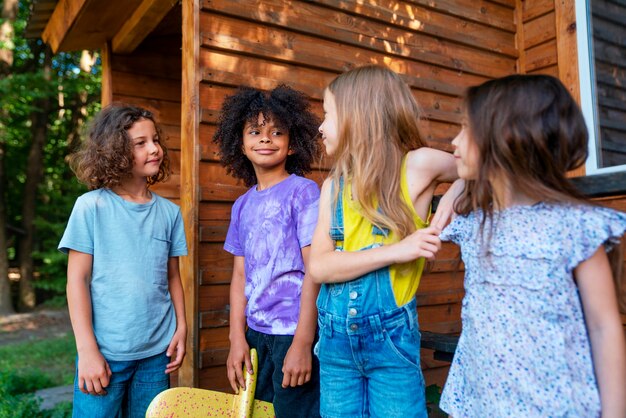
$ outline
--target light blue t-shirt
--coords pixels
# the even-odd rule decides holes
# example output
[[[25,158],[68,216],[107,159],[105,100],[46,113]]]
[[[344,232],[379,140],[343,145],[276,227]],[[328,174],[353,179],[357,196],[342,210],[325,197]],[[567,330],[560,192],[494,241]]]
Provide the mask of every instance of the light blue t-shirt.
[[[176,318],[168,287],[168,258],[187,255],[184,227],[179,206],[153,193],[151,201],[142,205],[127,201],[108,189],[99,189],[84,194],[77,199],[58,249],[67,254],[70,249],[93,255],[92,275],[90,287],[93,316],[93,328],[100,351],[107,360],[124,361],[143,359],[165,351],[176,329]]]

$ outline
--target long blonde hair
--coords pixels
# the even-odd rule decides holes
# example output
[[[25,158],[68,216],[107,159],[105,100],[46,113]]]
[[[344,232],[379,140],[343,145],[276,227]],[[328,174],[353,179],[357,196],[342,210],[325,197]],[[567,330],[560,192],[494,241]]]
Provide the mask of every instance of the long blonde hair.
[[[335,193],[332,202],[337,202],[340,177],[350,181],[364,217],[379,228],[386,228],[395,233],[401,239],[416,230],[411,209],[402,198],[400,183],[401,176],[400,169],[403,156],[409,151],[426,145],[419,133],[418,124],[420,114],[418,106],[408,86],[396,73],[385,67],[373,65],[367,65],[341,74],[330,83],[327,90],[333,94],[336,105],[338,144],[335,154],[335,163],[331,172]]]

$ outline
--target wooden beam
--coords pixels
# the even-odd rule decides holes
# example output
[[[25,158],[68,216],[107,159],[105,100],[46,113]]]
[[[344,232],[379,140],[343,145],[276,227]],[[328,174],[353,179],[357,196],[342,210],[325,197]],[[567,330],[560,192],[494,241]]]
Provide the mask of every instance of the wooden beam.
[[[526,51],[524,31],[523,10],[524,4],[523,0],[516,0],[516,6],[514,14],[515,18],[516,30],[515,36],[516,46],[518,54],[517,65],[517,73],[522,74],[526,74]]]
[[[113,38],[112,45],[112,49],[113,53],[126,54],[133,52],[138,45],[153,31],[178,1],[179,0],[143,0],[142,2]]]
[[[200,198],[199,181],[200,150],[199,139],[200,110],[199,105],[199,86],[201,78],[199,61],[200,45],[200,0],[184,0],[182,4],[182,69],[181,132],[181,173],[180,194],[181,208],[188,246],[188,256],[181,258],[181,275],[185,297],[186,316],[188,332],[186,347],[186,355],[178,374],[178,386],[198,387],[199,349],[198,289],[199,241],[199,222],[198,211]]]
[[[42,37],[43,41],[49,45],[54,53],[58,52],[71,27],[75,24],[80,14],[86,7],[90,0],[60,0],[53,12],[43,32]]]
[[[598,197],[613,196],[626,195],[626,172],[615,172],[617,173],[612,173],[588,176],[572,178],[571,180],[575,187],[582,193],[588,197],[593,198]]]
[[[101,93],[101,104],[103,108],[108,105],[112,102],[113,92],[113,88],[111,56],[111,47],[110,42],[106,42],[103,46],[101,52],[101,66],[102,70]]]
[[[559,78],[568,89],[575,100],[580,106],[580,88],[578,68],[577,27],[575,12],[575,0],[555,0],[556,37],[558,68]],[[574,177],[579,176],[584,176],[586,172],[584,165],[569,172],[568,176]]]

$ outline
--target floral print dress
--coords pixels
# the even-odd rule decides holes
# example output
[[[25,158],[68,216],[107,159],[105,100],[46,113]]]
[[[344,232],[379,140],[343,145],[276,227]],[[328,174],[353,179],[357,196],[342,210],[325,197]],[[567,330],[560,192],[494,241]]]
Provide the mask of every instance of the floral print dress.
[[[472,417],[600,417],[600,401],[581,301],[573,275],[576,266],[593,255],[602,244],[617,242],[626,229],[626,214],[608,209],[587,205],[540,203],[530,206],[515,206],[496,212],[493,220],[494,234],[489,238],[491,224],[488,220],[482,236],[480,232],[481,211],[458,217],[442,232],[440,239],[460,244],[465,268],[465,296],[462,303],[462,332],[440,403],[441,408],[455,418]]]

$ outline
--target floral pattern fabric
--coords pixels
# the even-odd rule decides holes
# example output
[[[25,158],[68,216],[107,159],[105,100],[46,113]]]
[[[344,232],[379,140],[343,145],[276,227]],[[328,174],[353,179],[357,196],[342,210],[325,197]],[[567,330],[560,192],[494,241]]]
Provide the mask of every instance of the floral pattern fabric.
[[[586,205],[540,203],[530,206],[514,206],[495,213],[493,222],[486,221],[484,233],[480,234],[481,211],[458,217],[442,232],[440,239],[460,244],[465,268],[465,296],[462,302],[462,332],[441,400],[441,408],[454,417],[600,417],[600,400],[592,362],[591,350],[580,298],[573,274],[576,266],[593,255],[602,244],[609,246],[620,238],[626,229],[626,214],[601,207]],[[494,233],[489,237],[492,223]]]

